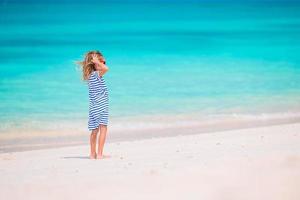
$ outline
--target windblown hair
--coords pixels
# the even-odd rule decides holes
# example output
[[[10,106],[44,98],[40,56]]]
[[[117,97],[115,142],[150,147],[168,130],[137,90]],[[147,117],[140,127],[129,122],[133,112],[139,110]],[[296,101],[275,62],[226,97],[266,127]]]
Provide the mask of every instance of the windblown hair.
[[[95,65],[92,61],[92,56],[93,54],[97,54],[99,59],[102,60],[103,60],[103,54],[96,50],[92,50],[94,51],[89,51],[86,53],[83,61],[78,61],[76,62],[80,67],[82,71],[82,80],[86,81],[87,80],[88,80],[91,73],[96,70]]]

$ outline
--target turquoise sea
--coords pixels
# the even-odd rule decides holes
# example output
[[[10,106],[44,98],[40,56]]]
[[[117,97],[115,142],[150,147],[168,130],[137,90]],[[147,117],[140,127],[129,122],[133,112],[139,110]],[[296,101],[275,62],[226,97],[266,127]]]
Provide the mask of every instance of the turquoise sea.
[[[81,73],[74,62],[82,59],[85,51],[97,49],[101,51],[105,57],[110,70],[104,77],[110,92],[110,116],[112,120],[130,117],[166,115],[171,116],[192,114],[202,116],[225,115],[270,116],[300,116],[300,2],[294,1],[177,1],[150,0],[146,1],[1,1],[0,14],[0,135],[27,130],[37,131],[58,130],[67,130],[72,122],[75,127],[78,121],[82,123],[74,130],[87,131],[88,103],[88,92],[86,83],[81,80]]]

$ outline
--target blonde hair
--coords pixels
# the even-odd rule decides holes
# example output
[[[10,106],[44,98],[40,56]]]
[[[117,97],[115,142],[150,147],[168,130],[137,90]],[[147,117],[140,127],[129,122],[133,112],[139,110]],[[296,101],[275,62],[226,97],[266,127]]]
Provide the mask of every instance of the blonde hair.
[[[99,56],[97,57],[101,60],[99,61],[103,61],[103,57],[102,53],[96,50],[91,50],[93,51],[89,51],[85,54],[84,59],[83,61],[76,61],[76,64],[81,68],[82,72],[82,80],[86,81],[87,80],[88,80],[91,73],[96,70],[95,65],[92,61],[92,55],[95,54]]]

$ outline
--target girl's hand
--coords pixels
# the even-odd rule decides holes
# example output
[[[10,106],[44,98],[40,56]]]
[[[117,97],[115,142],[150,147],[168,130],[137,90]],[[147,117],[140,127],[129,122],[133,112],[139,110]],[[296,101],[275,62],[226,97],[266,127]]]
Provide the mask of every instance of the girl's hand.
[[[93,53],[91,62],[93,62],[95,64],[100,64],[100,62],[96,54],[94,54]]]
[[[98,75],[102,76],[110,69],[106,66],[105,62],[106,64],[105,58],[102,57],[101,61],[97,56],[96,54],[93,54],[92,57],[91,63],[92,61],[96,66],[96,70],[98,70],[100,74]]]

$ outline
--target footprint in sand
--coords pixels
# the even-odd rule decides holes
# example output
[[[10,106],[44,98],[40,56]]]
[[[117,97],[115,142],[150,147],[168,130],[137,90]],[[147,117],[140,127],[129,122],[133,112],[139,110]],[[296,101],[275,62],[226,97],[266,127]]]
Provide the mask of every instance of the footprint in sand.
[[[11,155],[5,155],[0,159],[5,160],[13,160],[15,158]]]
[[[151,169],[149,173],[152,175],[157,175],[158,173],[158,171],[154,169]]]

